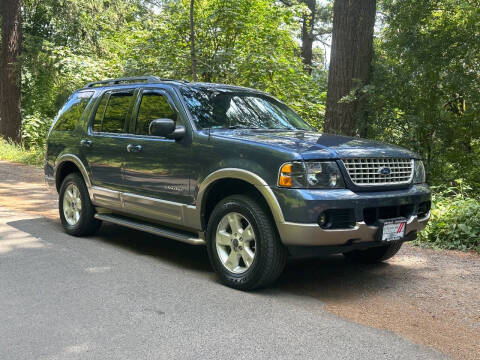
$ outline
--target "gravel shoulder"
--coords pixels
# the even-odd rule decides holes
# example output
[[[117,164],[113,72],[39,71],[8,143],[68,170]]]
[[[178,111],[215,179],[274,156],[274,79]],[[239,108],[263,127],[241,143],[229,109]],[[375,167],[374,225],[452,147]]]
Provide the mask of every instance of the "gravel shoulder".
[[[370,327],[390,331],[418,344],[438,350],[455,359],[480,359],[480,256],[476,254],[424,249],[406,244],[396,256],[385,264],[377,265],[356,265],[346,263],[342,256],[291,262],[278,283],[273,287],[262,292],[263,295],[281,296],[285,294],[303,296],[323,304],[328,311],[345,319]],[[22,212],[51,219],[58,223],[57,196],[46,190],[41,169],[0,161],[0,205]]]

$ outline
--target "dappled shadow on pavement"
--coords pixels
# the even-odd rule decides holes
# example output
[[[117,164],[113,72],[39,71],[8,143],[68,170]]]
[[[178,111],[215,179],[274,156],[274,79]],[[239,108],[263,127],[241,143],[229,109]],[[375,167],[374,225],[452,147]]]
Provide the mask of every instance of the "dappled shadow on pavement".
[[[0,203],[14,208],[20,210],[27,211],[33,214],[45,216],[51,218],[58,217],[57,202],[57,196],[54,190],[49,192],[44,181],[43,173],[42,169],[23,165],[0,161],[0,177],[1,181],[0,192]]]
[[[212,273],[208,260],[205,246],[194,246],[131,229],[111,224],[104,223],[96,236],[76,238],[65,234],[59,221],[43,218],[32,218],[34,219],[16,220],[7,222],[7,225],[30,235],[35,238],[47,239],[57,234],[61,236],[65,236],[78,241],[88,241],[92,247],[97,243],[110,245],[138,255],[151,257],[163,262],[167,262],[183,268],[200,272]],[[0,247],[2,242],[2,233],[0,233]],[[12,230],[11,233],[19,233]],[[48,223],[48,227],[44,226]]]

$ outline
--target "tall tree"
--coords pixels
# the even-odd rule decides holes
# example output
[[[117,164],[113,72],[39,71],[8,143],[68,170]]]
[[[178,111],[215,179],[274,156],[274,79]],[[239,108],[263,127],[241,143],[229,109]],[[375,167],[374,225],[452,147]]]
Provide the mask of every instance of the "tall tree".
[[[307,71],[311,74],[311,70],[313,55],[313,43],[315,39],[314,30],[316,18],[316,0],[302,0],[307,6],[309,10],[309,13],[304,15],[302,21],[302,30],[301,37],[302,45],[301,50],[302,50],[301,54],[303,62]]]
[[[21,51],[22,33],[21,6],[21,0],[1,0],[2,30],[2,49],[0,65],[0,81],[2,85],[0,104],[1,134],[6,138],[17,142],[21,141],[21,70],[19,60]]]
[[[376,0],[335,0],[334,7],[333,32],[327,96],[326,111],[324,127],[325,132],[347,135],[360,135],[365,136],[367,115],[366,108],[366,99],[365,92],[361,89],[369,82],[371,71],[371,66],[373,51],[373,37],[376,9]]]
[[[194,0],[190,0],[190,12],[189,16],[190,34],[191,59],[192,67],[192,72],[193,80],[197,82],[197,63],[195,46],[195,42],[194,11]]]
[[[284,6],[289,7],[297,6],[299,4],[304,4],[307,8],[303,11],[300,19],[301,23],[301,32],[300,36],[301,44],[301,55],[305,70],[310,74],[312,73],[314,60],[314,43],[317,41],[325,45],[327,45],[326,39],[323,37],[331,35],[331,0],[322,3],[317,0],[280,0]]]

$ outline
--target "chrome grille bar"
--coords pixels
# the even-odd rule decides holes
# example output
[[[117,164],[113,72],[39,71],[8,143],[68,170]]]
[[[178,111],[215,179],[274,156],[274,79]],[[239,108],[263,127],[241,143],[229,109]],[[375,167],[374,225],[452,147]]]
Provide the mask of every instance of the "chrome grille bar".
[[[341,159],[353,183],[358,186],[387,185],[393,185],[406,184],[411,182],[413,178],[414,166],[414,159],[394,158],[346,158],[348,159]]]

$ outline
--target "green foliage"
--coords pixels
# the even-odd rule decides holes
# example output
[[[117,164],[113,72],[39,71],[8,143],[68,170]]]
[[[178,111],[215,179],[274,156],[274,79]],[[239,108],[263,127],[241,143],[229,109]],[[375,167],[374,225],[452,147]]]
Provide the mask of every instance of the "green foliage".
[[[472,250],[480,253],[480,200],[476,197],[467,196],[469,188],[462,185],[458,188],[437,188],[433,200],[433,208],[431,212],[431,218],[429,223],[424,231],[420,233],[417,243],[423,246],[446,249],[467,250]]]
[[[4,160],[30,165],[42,166],[44,161],[44,147],[33,147],[28,149],[23,146],[10,142],[8,142],[0,138],[0,160]]]
[[[382,7],[384,27],[375,43],[376,56],[374,65],[371,110],[370,136],[398,144],[417,151],[425,157],[430,184],[452,184],[456,178],[464,178],[476,192],[480,192],[480,46],[478,40],[480,29],[480,1],[451,0],[400,1],[396,0],[383,0]]]
[[[22,121],[22,141],[27,148],[38,147],[44,147],[46,139],[52,120],[43,116],[40,113],[36,112],[34,114],[28,115],[24,115]]]
[[[115,32],[129,21],[140,6],[135,6],[134,0],[111,1],[49,0],[41,1],[25,0],[24,5],[24,36],[22,58],[22,106],[24,114],[38,113],[42,116],[53,118],[58,110],[70,94],[86,82],[96,79],[122,75],[124,70],[118,63],[118,54],[109,52],[102,42],[106,33]]]
[[[480,251],[480,202],[477,197],[480,192],[480,46],[478,40],[480,29],[480,0],[436,0],[414,1],[383,0],[381,4],[383,28],[375,41],[375,55],[372,87],[367,91],[371,94],[369,136],[409,148],[422,154],[426,162],[429,183],[435,185],[431,220],[425,231],[420,234],[418,244],[448,249],[471,250]]]
[[[303,8],[299,6],[283,7],[270,0],[240,0],[227,2],[223,0],[195,0],[195,21],[197,52],[197,68],[200,81],[226,83],[256,88],[271,93],[295,108],[306,120],[319,127],[323,116],[326,86],[326,78],[320,70],[312,77],[304,71],[301,59],[298,55],[299,47],[293,35],[299,28],[298,17]],[[191,69],[189,27],[189,0],[168,1],[159,15],[153,17],[155,21],[148,25],[145,31],[136,33],[135,46],[131,47],[129,67],[151,72],[165,77],[191,79]]]

